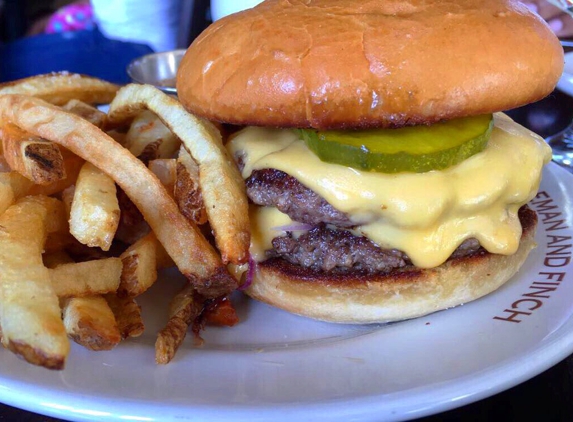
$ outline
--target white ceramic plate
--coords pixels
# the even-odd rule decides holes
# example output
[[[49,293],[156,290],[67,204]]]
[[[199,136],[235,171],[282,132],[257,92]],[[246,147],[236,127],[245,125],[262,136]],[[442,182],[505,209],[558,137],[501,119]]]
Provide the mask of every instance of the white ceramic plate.
[[[573,273],[571,265],[573,209],[573,176],[551,164],[545,171],[540,193],[532,205],[540,214],[538,245],[519,274],[495,293],[466,305],[417,319],[388,325],[366,326],[336,325],[309,320],[239,297],[238,308],[242,322],[234,328],[208,328],[204,335],[207,344],[201,349],[193,348],[189,338],[169,365],[157,366],[154,362],[155,333],[165,321],[166,300],[183,280],[171,274],[142,299],[148,331],[141,338],[123,343],[111,352],[90,352],[74,345],[66,369],[61,372],[53,372],[24,363],[9,352],[0,349],[0,401],[36,412],[73,420],[131,420],[140,421],[197,420],[274,421],[333,420],[397,420],[423,416],[467,404],[518,384],[552,366],[573,352]]]
[[[557,88],[573,97],[573,52],[565,53],[565,63],[564,70],[563,74],[557,84]]]

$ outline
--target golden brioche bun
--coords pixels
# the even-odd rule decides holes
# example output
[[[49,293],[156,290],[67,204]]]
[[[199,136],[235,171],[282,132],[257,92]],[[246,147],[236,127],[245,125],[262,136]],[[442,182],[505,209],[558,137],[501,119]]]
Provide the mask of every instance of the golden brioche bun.
[[[488,253],[483,251],[464,257],[451,259],[441,266],[430,269],[411,268],[373,276],[352,274],[340,275],[313,273],[304,268],[293,265],[283,260],[272,260],[259,263],[253,282],[246,292],[249,296],[293,313],[325,321],[341,323],[370,323],[394,321],[417,317],[472,301],[497,289],[512,277],[520,268],[535,245],[534,236],[537,223],[536,213],[525,206],[521,208],[519,215],[523,230],[519,249],[515,254],[507,256]]]
[[[177,78],[178,96],[189,111],[209,119],[241,125],[330,128],[397,127],[409,124],[431,123],[442,120],[509,109],[538,100],[551,92],[563,70],[563,50],[558,40],[545,22],[516,0],[468,0],[457,2],[410,0],[268,0],[258,6],[215,22],[193,42],[182,61]]]

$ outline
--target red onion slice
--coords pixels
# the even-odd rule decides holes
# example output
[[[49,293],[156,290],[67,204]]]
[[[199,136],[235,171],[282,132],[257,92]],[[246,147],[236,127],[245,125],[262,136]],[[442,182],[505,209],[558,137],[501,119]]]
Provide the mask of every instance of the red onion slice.
[[[272,227],[271,230],[282,231],[288,232],[289,231],[307,231],[311,230],[314,226],[310,224],[300,223],[295,223],[287,225]]]
[[[257,264],[252,257],[252,255],[249,255],[249,259],[248,261],[249,267],[247,271],[245,281],[242,285],[238,287],[238,290],[242,291],[247,289],[252,283],[256,269]]]

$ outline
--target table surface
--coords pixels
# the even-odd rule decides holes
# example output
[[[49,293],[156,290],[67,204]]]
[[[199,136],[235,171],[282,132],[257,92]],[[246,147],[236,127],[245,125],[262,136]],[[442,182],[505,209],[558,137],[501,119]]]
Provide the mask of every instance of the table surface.
[[[493,417],[505,420],[573,421],[573,354],[550,369],[515,387],[491,397],[453,410],[418,420],[424,422],[451,421],[490,421]],[[545,137],[562,130],[573,119],[573,98],[556,90],[547,98],[537,103],[514,110],[508,113],[517,121]],[[60,420],[0,404],[0,421],[43,422],[52,422]]]

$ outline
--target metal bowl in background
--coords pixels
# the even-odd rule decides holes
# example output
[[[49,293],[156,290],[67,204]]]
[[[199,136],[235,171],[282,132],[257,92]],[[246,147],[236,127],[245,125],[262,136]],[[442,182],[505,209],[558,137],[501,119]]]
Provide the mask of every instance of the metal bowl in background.
[[[153,85],[165,92],[171,94],[176,94],[175,80],[178,67],[183,56],[186,51],[185,49],[171,51],[151,54],[143,56],[133,60],[127,67],[127,72],[132,81],[137,83]]]

